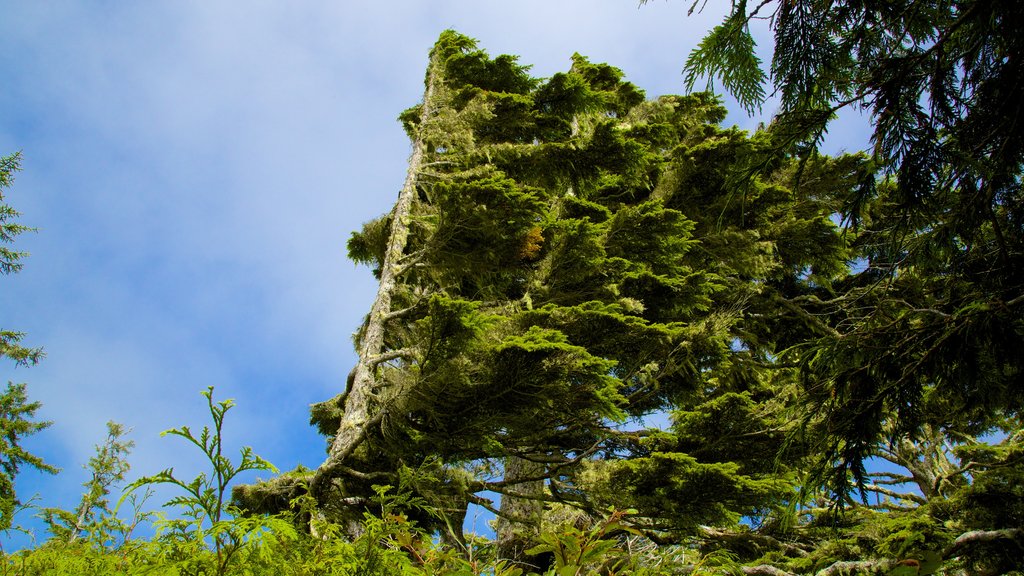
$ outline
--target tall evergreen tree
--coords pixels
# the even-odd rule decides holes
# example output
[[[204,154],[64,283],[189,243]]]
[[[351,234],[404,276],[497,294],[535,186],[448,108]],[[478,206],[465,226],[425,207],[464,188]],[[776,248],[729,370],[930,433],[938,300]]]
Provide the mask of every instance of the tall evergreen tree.
[[[654,541],[711,557],[728,557],[751,573],[894,569],[900,561],[989,569],[1014,562],[1014,556],[986,562],[986,550],[1017,539],[1015,479],[1020,439],[1013,416],[999,422],[1010,432],[1003,443],[994,446],[975,439],[993,421],[926,422],[917,441],[881,442],[880,437],[898,437],[899,407],[883,404],[878,435],[862,445],[843,444],[844,402],[865,399],[825,381],[821,366],[840,344],[862,359],[866,374],[884,363],[846,339],[865,326],[857,305],[874,314],[884,300],[942,279],[924,268],[890,277],[887,292],[868,282],[878,274],[849,264],[884,253],[888,246],[876,240],[893,214],[886,200],[873,203],[856,231],[836,224],[848,197],[875,169],[868,155],[828,157],[787,153],[772,129],[752,134],[718,126],[726,114],[708,93],[648,99],[616,69],[575,56],[570,70],[540,81],[510,56],[491,58],[466,37],[446,31],[431,52],[424,101],[400,116],[414,144],[409,174],[393,211],[365,225],[349,242],[350,257],[371,266],[381,282],[379,297],[355,341],[361,357],[344,394],[314,407],[313,422],[333,441],[324,465],[310,475],[321,515],[345,522],[354,535],[376,484],[402,484],[444,517],[431,526],[457,546],[467,503],[482,505],[497,514],[497,554],[528,565],[541,562],[527,553],[566,506],[585,524],[611,507],[634,510],[626,525]],[[836,446],[890,462],[891,470],[860,470],[863,502],[842,491],[820,491],[814,462],[834,463]],[[296,472],[270,484],[236,492],[236,500],[254,510],[285,506],[303,474]],[[913,337],[917,323],[864,332],[869,337]],[[652,414],[671,417],[664,429],[645,424]],[[993,498],[1013,503],[1002,511]]]
[[[33,420],[41,403],[29,401],[25,384],[9,382],[0,397],[0,531],[10,529],[19,503],[14,488],[14,479],[23,466],[27,465],[43,472],[56,473],[57,469],[47,464],[39,457],[27,451],[21,444],[24,438],[48,427],[50,422]],[[19,214],[15,209],[3,202],[3,193],[12,184],[14,175],[20,168],[20,152],[9,156],[0,157],[0,243],[9,244],[20,234],[31,229],[14,221]],[[37,363],[42,355],[42,349],[22,346],[23,333],[0,329],[0,358],[9,358],[19,365],[29,365]],[[5,275],[18,272],[22,266],[21,260],[27,253],[12,250],[6,246],[0,244],[0,274]]]
[[[763,166],[741,183],[731,178],[733,164],[753,162],[772,140],[717,126],[725,111],[711,95],[669,96],[649,100],[616,69],[575,55],[570,70],[539,81],[511,56],[490,57],[466,37],[446,31],[431,52],[423,102],[400,117],[414,143],[409,174],[393,210],[352,235],[350,257],[371,265],[381,282],[378,297],[355,341],[360,357],[345,393],[314,407],[313,422],[333,440],[326,462],[313,474],[312,487],[324,513],[355,520],[373,484],[406,482],[441,510],[451,511],[448,527],[459,525],[467,502],[483,505],[502,517],[502,552],[521,559],[546,505],[567,504],[594,514],[609,504],[638,508],[634,525],[672,540],[690,536],[707,524],[729,526],[795,499],[792,465],[803,457],[803,448],[794,446],[777,466],[764,459],[780,450],[793,426],[787,412],[793,373],[759,369],[813,320],[796,313],[771,316],[780,298],[815,293],[844,269],[845,245],[831,219],[837,190],[850,187],[860,159],[820,160],[814,168],[823,178],[818,189],[791,190],[797,170],[785,158]],[[701,445],[700,436],[725,418],[734,426],[715,447]],[[643,417],[674,409],[675,424],[669,432],[643,426]],[[503,495],[500,509],[484,495],[489,491]]]
[[[7,275],[19,272],[24,264],[20,261],[28,254],[12,249],[6,245],[12,244],[17,236],[32,229],[15,221],[20,214],[17,210],[3,202],[3,192],[13,184],[14,175],[20,168],[21,153],[16,153],[11,155],[0,157],[0,244],[0,274]],[[36,364],[42,356],[42,350],[38,348],[28,348],[21,344],[24,334],[20,332],[3,329],[0,333],[0,357],[10,358],[20,365]]]

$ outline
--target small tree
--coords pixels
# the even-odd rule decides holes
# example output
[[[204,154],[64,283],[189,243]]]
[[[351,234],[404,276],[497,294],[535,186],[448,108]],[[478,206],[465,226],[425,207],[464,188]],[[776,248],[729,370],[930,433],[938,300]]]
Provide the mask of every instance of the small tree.
[[[35,414],[41,405],[39,402],[29,402],[25,390],[25,385],[9,383],[5,391],[0,396],[0,530],[10,529],[13,524],[13,516],[19,503],[15,492],[14,481],[22,466],[26,465],[46,473],[55,474],[58,469],[46,463],[39,457],[30,453],[21,446],[22,439],[48,427],[53,423],[46,421],[34,421]]]
[[[21,261],[28,253],[13,250],[5,245],[13,243],[18,235],[33,229],[13,221],[21,214],[4,202],[4,192],[13,183],[14,175],[20,168],[21,153],[0,157],[0,276],[19,272],[23,265]],[[43,354],[40,348],[26,348],[21,343],[24,333],[0,329],[0,357],[12,358],[17,364],[26,365],[37,363]]]
[[[160,484],[169,484],[179,487],[185,493],[170,500],[164,505],[180,507],[186,519],[162,521],[162,529],[172,540],[180,538],[187,548],[180,560],[187,562],[197,562],[206,543],[206,537],[212,537],[215,575],[225,574],[233,560],[249,540],[262,538],[265,524],[262,519],[227,518],[232,515],[228,502],[230,484],[240,473],[252,470],[278,471],[273,465],[254,453],[251,447],[246,446],[241,449],[241,459],[236,463],[223,454],[223,427],[226,414],[234,404],[231,399],[214,403],[212,386],[203,392],[213,423],[213,428],[205,426],[197,436],[188,426],[167,430],[160,435],[179,436],[200,449],[210,466],[210,471],[201,473],[189,482],[175,477],[173,468],[166,469],[153,476],[143,477],[130,484],[122,500],[138,488]],[[284,532],[281,537],[294,533],[286,523],[265,520]]]
[[[111,509],[108,497],[114,486],[123,482],[130,467],[127,457],[134,445],[133,441],[123,439],[128,431],[121,425],[114,422],[107,422],[108,433],[103,445],[96,445],[96,452],[85,467],[90,473],[90,478],[82,485],[87,489],[75,510],[70,511],[55,508],[45,508],[42,512],[53,534],[57,539],[73,542],[84,535],[98,544],[103,545],[108,543],[111,529],[117,530],[122,527],[115,519],[115,511]]]

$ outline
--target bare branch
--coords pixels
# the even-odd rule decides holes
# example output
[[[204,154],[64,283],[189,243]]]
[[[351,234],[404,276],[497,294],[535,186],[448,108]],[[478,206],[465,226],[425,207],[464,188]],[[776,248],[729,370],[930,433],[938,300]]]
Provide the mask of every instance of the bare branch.
[[[468,494],[467,497],[468,501],[481,507],[498,517],[504,518],[512,522],[523,524],[530,524],[532,520],[514,517],[507,513],[503,513],[500,509],[495,507],[492,500],[473,494]]]
[[[1007,529],[988,531],[979,530],[967,532],[959,536],[943,553],[943,558],[947,559],[959,556],[964,552],[964,549],[981,543],[987,543],[1005,540],[1015,543],[1019,547],[1024,546],[1024,530],[1019,529]]]
[[[741,567],[742,573],[748,576],[794,576],[793,573],[790,573],[770,565],[759,565],[757,566],[747,566]]]
[[[913,502],[917,504],[923,505],[927,503],[927,499],[919,495],[911,493],[903,493],[892,490],[876,484],[869,484],[864,486],[865,490],[901,500]]]
[[[702,526],[701,530],[707,538],[714,540],[737,540],[752,541],[768,547],[801,557],[806,557],[809,553],[808,549],[791,543],[783,542],[773,537],[755,532],[748,532],[738,533],[721,530],[706,526]]]
[[[905,475],[888,472],[874,472],[867,474],[867,476],[876,479],[876,483],[880,485],[894,485],[910,483],[914,481],[913,477]]]
[[[393,480],[397,477],[394,473],[380,471],[378,472],[362,472],[340,464],[333,469],[338,473],[364,480]]]
[[[522,454],[510,453],[518,458],[540,464],[553,464],[542,473],[533,476],[489,482],[477,482],[473,484],[474,490],[488,490],[520,497],[524,497],[512,492],[502,491],[507,487],[537,481],[549,480],[563,468],[576,464],[595,453],[603,443],[605,439],[601,439],[589,448],[573,458],[556,460],[531,458]]]
[[[394,350],[374,355],[368,358],[366,362],[367,366],[371,368],[376,366],[382,363],[401,358],[409,359],[414,357],[415,352],[413,349],[405,348]]]
[[[881,560],[855,561],[843,561],[837,562],[817,572],[816,576],[827,576],[853,574],[860,572],[882,572],[887,571],[896,564],[891,560],[883,559]]]
[[[386,314],[382,318],[384,322],[388,322],[388,321],[406,316],[412,313],[421,307],[421,302],[417,302],[417,303],[409,307],[393,311]]]
[[[397,278],[401,276],[410,269],[420,262],[427,253],[423,250],[419,250],[417,251],[403,256],[394,264],[393,271],[393,276]]]
[[[426,167],[434,166],[449,165],[454,165],[457,163],[453,161],[446,161],[438,160],[436,161],[426,162],[421,164],[421,166]]]
[[[1022,302],[1024,302],[1024,294],[1021,295],[1010,300],[1005,303],[1006,307],[1011,307],[1021,303]]]

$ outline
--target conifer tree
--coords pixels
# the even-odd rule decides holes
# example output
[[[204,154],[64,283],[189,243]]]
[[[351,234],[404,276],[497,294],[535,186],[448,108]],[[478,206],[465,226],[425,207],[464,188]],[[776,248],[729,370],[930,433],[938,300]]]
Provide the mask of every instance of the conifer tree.
[[[361,357],[345,394],[314,407],[313,420],[334,443],[323,466],[311,474],[320,515],[344,522],[353,536],[377,484],[403,486],[442,518],[415,517],[458,548],[467,503],[482,505],[498,515],[496,553],[534,571],[559,539],[557,522],[571,518],[602,536],[612,523],[699,562],[722,562],[752,574],[898,570],[902,561],[932,572],[939,566],[988,570],[1014,564],[1018,557],[991,553],[1000,545],[1017,542],[1019,421],[1011,415],[999,422],[1008,435],[999,445],[979,441],[966,420],[927,424],[916,439],[889,444],[875,438],[850,448],[892,464],[890,470],[861,470],[861,500],[847,492],[822,490],[821,474],[846,424],[835,405],[857,396],[822,382],[823,342],[842,342],[858,322],[855,303],[877,308],[880,291],[866,284],[872,273],[848,265],[885,252],[876,236],[893,213],[879,201],[856,231],[837,224],[846,199],[874,169],[870,157],[788,153],[772,129],[752,134],[720,126],[725,110],[711,94],[647,98],[616,69],[575,55],[569,71],[537,80],[511,56],[490,57],[466,37],[446,31],[431,53],[424,101],[400,116],[414,144],[409,175],[394,209],[351,236],[349,256],[374,268],[382,294],[355,340]],[[284,507],[302,488],[299,470],[263,487],[235,491],[236,501],[258,511]],[[898,407],[882,404],[880,437],[897,437]],[[923,270],[902,273],[892,284],[906,290],[937,280]],[[609,507],[632,512],[606,524],[599,520]],[[671,418],[664,429],[645,423],[662,412]],[[865,356],[868,371],[883,363]]]
[[[5,245],[13,243],[17,236],[32,229],[14,220],[20,215],[17,210],[3,202],[3,193],[13,182],[15,173],[20,169],[21,153],[16,153],[11,155],[0,157],[0,243],[0,275],[7,275],[19,272],[24,264],[20,261],[28,254],[10,248]],[[42,350],[38,348],[29,348],[21,344],[24,334],[20,332],[3,329],[0,333],[0,357],[8,357],[20,365],[36,364],[42,356]]]
[[[35,413],[42,405],[38,402],[29,401],[25,384],[9,382],[0,397],[0,530],[10,529],[19,502],[15,493],[14,479],[23,466],[27,465],[43,472],[56,473],[57,469],[20,446],[24,438],[50,426],[51,422],[34,420]],[[14,221],[19,214],[15,209],[3,202],[3,192],[12,184],[14,175],[20,168],[20,152],[9,156],[0,157],[0,242],[10,245],[18,235],[31,229]],[[24,333],[0,329],[0,358],[9,358],[19,365],[25,366],[37,363],[43,355],[40,348],[28,348],[21,344]],[[6,246],[0,245],[0,276],[18,272],[22,266],[21,260],[27,253],[12,250]]]
[[[782,106],[768,128],[777,143],[762,159],[794,153],[810,164],[836,113],[847,107],[867,113],[873,129],[868,162],[858,170],[858,182],[838,205],[856,268],[827,292],[790,301],[792,311],[817,319],[821,329],[791,343],[782,359],[798,368],[803,418],[820,455],[806,480],[806,489],[824,488],[834,504],[862,507],[872,494],[899,502],[868,521],[864,515],[850,525],[877,534],[905,522],[897,532],[949,569],[996,573],[1022,563],[1021,532],[990,506],[997,500],[1002,511],[1018,511],[1022,496],[1007,487],[1021,474],[1021,462],[1004,456],[1018,452],[1021,439],[1022,283],[1021,186],[1024,146],[1018,124],[1022,102],[1022,41],[1019,32],[1024,13],[1015,3],[918,1],[874,2],[800,0],[789,2],[734,3],[724,22],[709,33],[686,62],[690,84],[706,76],[718,78],[750,112],[762,105],[769,80],[755,54],[750,23],[764,19],[775,34],[770,80]],[[906,473],[877,472],[870,463],[879,458],[901,467]],[[907,483],[916,487],[918,495],[885,487]],[[888,553],[908,554],[908,548],[881,546]],[[991,489],[999,497],[977,498]],[[804,177],[801,188],[816,180]]]
[[[609,504],[637,507],[636,526],[676,538],[693,535],[698,525],[732,523],[793,497],[794,479],[763,461],[786,440],[789,374],[755,373],[785,342],[783,334],[802,330],[812,321],[796,313],[775,318],[763,313],[779,300],[813,292],[842,270],[846,249],[831,219],[837,189],[847,187],[859,160],[820,160],[816,170],[828,177],[819,190],[790,191],[795,171],[784,159],[763,167],[744,182],[733,181],[730,167],[753,160],[771,141],[715,126],[725,117],[720,103],[710,95],[670,96],[649,100],[616,69],[575,55],[569,71],[538,81],[510,56],[491,58],[466,37],[446,31],[431,52],[424,101],[401,116],[414,145],[409,174],[394,209],[354,234],[348,246],[352,259],[372,265],[381,282],[378,297],[355,343],[361,355],[346,392],[313,408],[313,421],[333,440],[327,460],[314,475],[311,486],[326,514],[358,510],[373,484],[396,483],[401,475],[457,524],[468,502],[485,506],[502,517],[502,552],[521,556],[538,528],[543,508],[560,502],[595,514]],[[735,419],[735,435],[764,452],[699,448],[700,429],[714,425],[707,413]],[[677,425],[670,432],[644,428],[638,418],[675,409]],[[678,508],[683,492],[700,485],[700,505]],[[645,481],[677,486],[676,491],[647,491]],[[502,494],[501,509],[483,495],[488,491]],[[786,457],[798,461],[800,448]]]
[[[1013,2],[911,0],[876,2],[801,0],[790,2],[734,3],[724,22],[709,33],[685,64],[690,85],[704,76],[718,77],[749,111],[763,103],[768,79],[756,56],[749,24],[757,18],[768,21],[775,36],[770,78],[782,107],[769,126],[778,143],[775,153],[813,154],[838,111],[849,107],[868,113],[872,122],[871,161],[859,175],[859,184],[843,200],[840,213],[854,237],[863,272],[851,277],[833,297],[808,303],[811,314],[829,318],[835,330],[805,344],[801,359],[814,410],[831,413],[833,424],[821,430],[834,441],[822,452],[831,471],[820,480],[843,493],[864,476],[864,461],[887,433],[903,439],[928,426],[953,426],[956,434],[972,434],[1021,414],[1024,403],[1020,379],[1024,338],[1021,321],[1024,287],[1020,272],[1024,249],[1021,221],[1024,142],[1018,121],[1024,101],[1024,43],[1020,34],[1024,12]]]

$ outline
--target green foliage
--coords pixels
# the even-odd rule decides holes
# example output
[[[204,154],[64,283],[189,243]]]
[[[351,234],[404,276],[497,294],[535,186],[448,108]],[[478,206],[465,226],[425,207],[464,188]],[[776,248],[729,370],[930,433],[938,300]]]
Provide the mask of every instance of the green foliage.
[[[3,558],[0,570],[4,574],[23,576],[79,576],[83,574],[102,576],[140,575],[175,576],[182,574],[174,565],[162,561],[158,545],[154,543],[138,542],[129,547],[115,550],[95,547],[84,539],[71,542],[52,540],[34,549],[21,551]]]
[[[0,244],[11,244],[17,236],[33,229],[17,223],[12,220],[21,214],[4,202],[4,191],[10,187],[13,182],[14,174],[20,169],[21,153],[17,153],[7,156],[0,156]],[[18,272],[22,267],[21,259],[28,254],[21,252],[13,251],[6,246],[0,245],[0,274],[5,275]]]
[[[166,506],[177,507],[185,519],[159,519],[157,537],[148,542],[131,538],[132,525],[121,524],[101,502],[111,484],[123,475],[128,444],[120,439],[124,429],[110,424],[110,434],[89,464],[94,473],[82,503],[101,514],[77,516],[48,508],[54,537],[39,547],[2,557],[1,571],[23,575],[50,574],[286,575],[337,574],[359,575],[390,574],[428,575],[441,574],[518,576],[518,572],[488,558],[487,547],[468,543],[465,556],[439,545],[405,513],[411,510],[426,510],[424,501],[401,487],[393,492],[390,486],[374,486],[378,514],[365,513],[358,538],[349,541],[341,537],[342,527],[312,514],[316,502],[306,493],[299,494],[289,505],[310,521],[315,535],[298,532],[290,516],[237,515],[219,499],[234,476],[243,470],[272,468],[245,448],[237,465],[219,454],[225,415],[232,405],[230,401],[214,403],[211,388],[204,392],[214,424],[196,436],[186,426],[167,432],[185,438],[202,450],[213,470],[188,483],[175,479],[172,469],[133,482],[121,502],[131,499],[136,489],[166,482],[183,488],[186,494],[172,499]],[[88,538],[74,538],[79,531],[88,533]],[[121,539],[109,537],[120,528]]]
[[[0,532],[12,528],[13,516],[19,504],[14,488],[14,480],[24,465],[46,473],[55,474],[58,470],[22,447],[23,439],[48,427],[53,423],[46,421],[34,421],[33,417],[42,404],[28,401],[25,385],[9,383],[0,398]]]
[[[620,521],[630,512],[612,510],[607,518],[597,526],[585,532],[573,526],[564,526],[560,532],[545,532],[540,535],[540,544],[527,552],[534,555],[548,553],[554,556],[554,565],[551,573],[557,576],[576,576],[593,573],[599,569],[614,571],[623,563],[624,551],[617,547],[618,541],[610,536],[616,533],[636,532]]]
[[[721,77],[725,89],[735,96],[741,105],[747,112],[752,113],[761,106],[765,97],[764,83],[767,78],[761,68],[761,62],[755,54],[756,45],[742,12],[738,11],[723,23],[713,29],[692,52],[688,59],[685,72],[687,87],[691,90],[699,78],[705,77],[709,78],[709,91],[711,80],[716,76]]]
[[[41,513],[55,539],[73,542],[83,535],[91,542],[100,545],[108,544],[116,533],[127,539],[137,523],[143,519],[136,515],[131,524],[127,524],[118,518],[115,511],[110,508],[108,497],[113,487],[123,482],[130,467],[127,458],[135,442],[123,439],[127,431],[122,425],[112,422],[107,422],[108,435],[104,443],[96,448],[96,453],[89,461],[86,467],[90,472],[90,478],[83,485],[86,489],[77,508],[73,511],[45,507]],[[141,501],[132,503],[141,506]],[[148,498],[144,494],[142,503]]]
[[[297,533],[287,522],[277,518],[234,518],[232,532],[246,536],[245,545],[238,548],[232,561],[220,569],[215,551],[196,542],[171,541],[164,537],[151,541],[131,541],[121,546],[99,546],[82,539],[75,541],[53,539],[34,549],[21,551],[3,558],[0,573],[25,576],[46,575],[154,575],[221,574],[234,576],[319,575],[364,576],[402,574],[412,576],[520,576],[523,572],[495,559],[487,542],[468,542],[463,555],[441,545],[404,512],[422,505],[405,490],[376,485],[374,502],[377,511],[365,515],[361,523],[360,536],[353,540],[344,539],[341,526],[320,520],[316,522],[317,536]],[[299,508],[307,505],[297,501]]]
[[[19,234],[33,229],[12,221],[21,214],[3,202],[5,189],[9,188],[13,182],[15,172],[19,171],[21,156],[19,152],[12,155],[0,157],[0,244],[11,244]],[[42,350],[38,348],[28,348],[21,345],[24,333],[0,329],[0,358],[5,357],[11,358],[18,364],[23,365],[36,364],[43,356]],[[23,265],[21,261],[28,253],[12,251],[5,246],[0,245],[0,276],[15,273],[21,270]]]
[[[39,471],[54,474],[58,470],[22,447],[23,439],[48,427],[52,422],[32,420],[41,403],[29,401],[25,384],[9,383],[0,398],[0,530],[5,532],[13,527],[13,517],[22,506],[15,493],[14,484],[15,478],[22,466],[26,465]],[[5,244],[13,242],[16,236],[31,229],[11,221],[20,214],[4,202],[3,194],[13,181],[13,176],[20,168],[20,152],[12,155],[0,157],[0,243]],[[8,357],[18,365],[30,365],[38,362],[44,353],[38,348],[32,349],[21,345],[24,333],[0,329],[0,358]],[[0,274],[5,275],[18,272],[23,264],[19,261],[27,254],[13,251],[0,244]]]
[[[1019,118],[1023,101],[1021,11],[1007,3],[918,0],[879,2],[784,1],[734,2],[723,23],[709,33],[687,61],[688,80],[717,75],[749,112],[762,100],[768,80],[759,67],[748,25],[765,19],[775,36],[770,78],[782,107],[769,126],[763,143],[744,161],[734,162],[733,175],[717,179],[702,167],[679,176],[699,191],[730,182],[743,182],[741,205],[750,205],[769,189],[747,184],[752,171],[793,154],[801,159],[791,176],[799,221],[771,210],[751,210],[777,220],[758,239],[764,248],[778,250],[784,267],[771,273],[798,270],[796,282],[782,283],[783,315],[803,318],[812,331],[778,333],[772,352],[799,369],[806,430],[817,440],[818,467],[807,483],[836,492],[839,501],[869,481],[868,463],[883,443],[897,444],[928,429],[942,429],[953,446],[998,426],[1006,416],[1018,418],[1024,405],[1019,379],[1024,326],[1020,322],[1024,244],[1020,223],[1024,139],[1009,118]],[[871,155],[823,160],[816,150],[836,113],[847,107],[869,112],[872,124]],[[745,261],[732,260],[737,271],[761,268],[771,260],[750,257],[754,250],[739,250]],[[822,195],[821,182],[834,181],[837,174],[847,182]],[[835,242],[834,222],[843,221],[845,242]],[[818,202],[829,207],[814,217],[803,209]],[[960,479],[982,491],[988,479]],[[704,196],[699,203],[728,213]],[[848,275],[844,269],[850,260],[858,264]],[[764,326],[748,326],[747,333],[761,332]],[[842,258],[821,258],[822,251]],[[702,152],[700,143],[688,153]]]
[[[749,112],[760,105],[766,91],[748,22],[771,7],[777,43],[772,72],[784,110],[771,125],[754,133],[719,126],[726,114],[719,98],[705,93],[649,99],[616,68],[574,55],[568,71],[538,80],[514,56],[491,57],[470,38],[446,30],[432,50],[423,101],[399,117],[414,144],[409,178],[394,208],[351,236],[348,255],[382,280],[377,300],[354,338],[361,357],[344,392],[314,407],[313,422],[334,439],[323,467],[295,470],[224,496],[239,472],[275,469],[245,447],[237,463],[222,454],[222,426],[231,401],[216,403],[206,390],[213,428],[169,430],[201,450],[211,469],[188,482],[169,469],[131,484],[130,489],[170,483],[184,492],[167,503],[182,517],[162,517],[152,543],[130,538],[132,523],[118,520],[105,501],[109,487],[124,477],[127,446],[112,436],[89,465],[95,471],[78,513],[50,512],[55,539],[5,559],[4,569],[21,573],[335,574],[670,574],[1005,573],[1024,563],[1021,425],[1021,254],[1019,137],[994,119],[1023,101],[995,82],[1015,79],[1017,12],[977,2],[828,3],[800,0],[734,6],[690,58],[687,81],[719,74]],[[814,149],[835,110],[851,103],[875,107],[875,153],[825,157]],[[494,543],[461,532],[470,502],[499,514]],[[19,416],[25,423],[34,409],[21,390]],[[978,138],[989,127],[998,147]]]
[[[788,486],[780,480],[769,477],[759,477],[742,474],[739,465],[731,462],[703,462],[682,452],[654,452],[646,456],[624,460],[593,463],[583,478],[584,489],[592,492],[595,499],[632,506],[645,517],[652,519],[650,526],[682,535],[694,534],[702,524],[729,526],[739,522],[741,516],[754,516],[760,507],[791,494]]]
[[[21,342],[24,337],[24,333],[4,330],[0,332],[0,357],[6,357],[14,360],[17,365],[32,365],[38,363],[44,354],[41,348],[28,348],[21,345]]]
[[[365,223],[361,232],[353,232],[347,244],[349,258],[357,263],[372,265],[374,269],[374,275],[379,278],[380,268],[383,264],[387,238],[390,227],[390,218],[382,217]]]
[[[932,503],[933,516],[960,529],[988,535],[992,537],[958,549],[957,557],[968,569],[978,571],[996,571],[1021,566],[1024,561],[1024,547],[1020,546],[1023,534],[1019,530],[1024,513],[1024,465],[1024,435],[1019,420],[1008,421],[1010,430],[999,443],[987,443],[969,442],[957,447],[955,451],[964,470],[969,472],[972,479],[969,483],[947,484],[952,490],[949,498]]]
[[[315,419],[356,440],[344,463],[329,461],[335,493],[321,505],[335,514],[331,502],[366,501],[374,478],[394,479],[406,467],[424,472],[413,491],[434,505],[464,510],[470,500],[488,505],[487,490],[500,492],[512,534],[521,518],[540,518],[543,501],[558,501],[590,511],[609,506],[639,510],[627,521],[675,541],[700,536],[702,525],[734,530],[744,517],[769,524],[799,497],[798,480],[812,446],[800,438],[797,375],[780,353],[826,330],[826,321],[801,307],[802,299],[823,298],[846,277],[850,248],[833,217],[867,161],[862,157],[798,159],[775,151],[774,135],[717,127],[726,114],[719,99],[706,93],[649,100],[615,68],[574,54],[569,71],[534,80],[513,57],[491,58],[470,39],[448,31],[434,48],[424,101],[400,117],[422,157],[409,173],[415,192],[403,217],[399,205],[352,236],[349,255],[380,270],[390,261],[395,276],[383,280],[376,307],[357,337],[357,348],[379,333],[380,345],[362,357],[366,403],[351,403],[351,392],[317,408]],[[676,422],[671,430],[631,429],[635,421],[657,411],[672,411]],[[499,549],[518,562],[513,545],[499,534]],[[745,23],[733,22],[728,33],[749,36]]]
[[[214,574],[226,574],[231,563],[240,550],[248,548],[258,551],[263,550],[268,527],[276,530],[278,538],[294,539],[294,528],[286,521],[273,518],[236,516],[227,518],[232,513],[227,507],[228,485],[242,472],[253,470],[278,471],[274,466],[257,455],[247,446],[241,449],[240,460],[236,463],[223,454],[223,427],[225,415],[235,403],[230,400],[213,403],[213,386],[201,393],[206,399],[214,428],[205,426],[197,436],[186,426],[165,431],[160,435],[173,435],[183,438],[201,450],[210,465],[209,473],[203,472],[189,482],[175,477],[173,468],[166,469],[153,476],[142,477],[129,485],[126,496],[138,488],[160,484],[170,484],[178,487],[185,493],[169,500],[164,506],[179,507],[184,519],[162,518],[159,523],[162,539],[169,544],[172,560],[184,562],[185,571],[199,571],[212,560]],[[214,558],[206,558],[207,539],[212,540]]]

